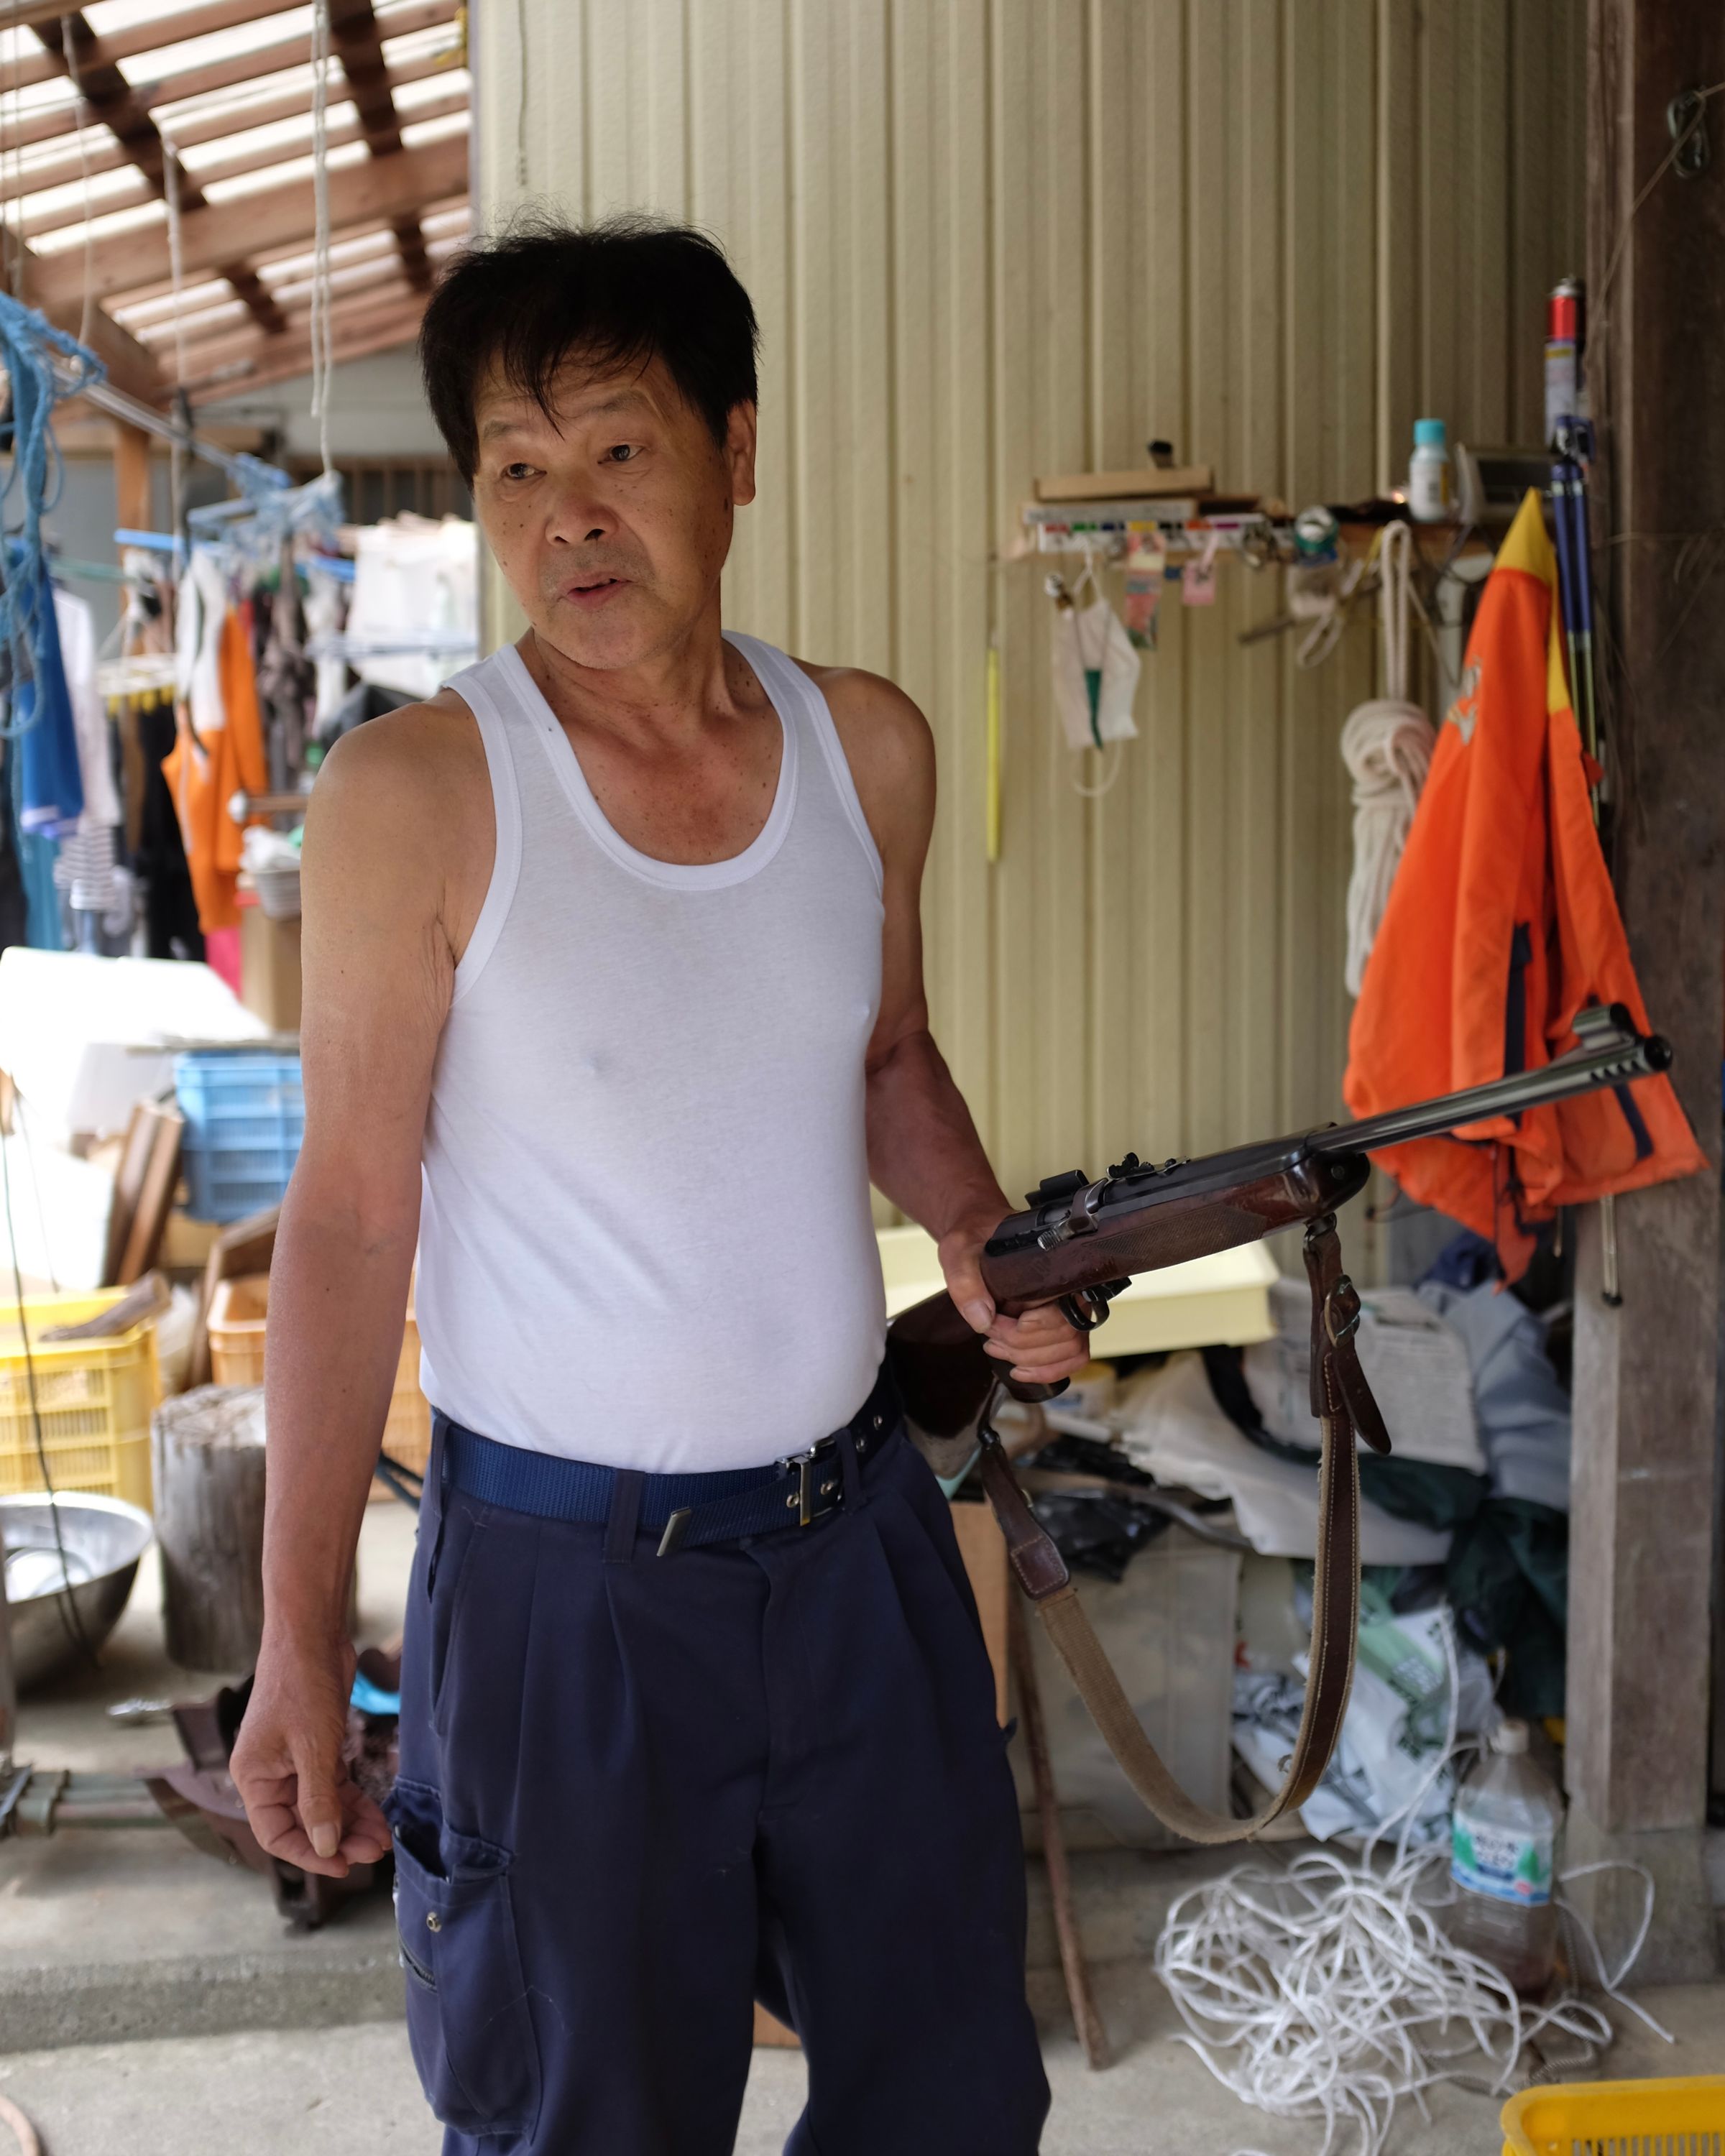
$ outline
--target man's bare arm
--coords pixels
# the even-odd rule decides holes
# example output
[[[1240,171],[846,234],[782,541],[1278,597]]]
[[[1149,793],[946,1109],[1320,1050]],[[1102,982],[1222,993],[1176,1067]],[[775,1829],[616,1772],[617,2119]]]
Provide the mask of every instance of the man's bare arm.
[[[834,669],[822,678],[883,863],[885,909],[881,1003],[867,1054],[867,1142],[870,1178],[875,1188],[934,1236],[948,1290],[973,1328],[988,1335],[988,1350],[1017,1377],[1045,1383],[1069,1373],[1087,1358],[1083,1340],[1051,1305],[1011,1318],[996,1312],[978,1267],[982,1244],[1011,1208],[993,1173],[970,1113],[930,1031],[922,968],[919,891],[933,822],[936,788],[934,746],[927,721],[911,701],[890,683],[868,675]]]
[[[256,1681],[233,1766],[254,1829],[268,1851],[305,1868],[337,1876],[387,1847],[388,1827],[339,1764],[352,1659],[347,1630],[348,1584],[368,1487],[394,1380],[418,1224],[420,1146],[438,1040],[450,999],[454,966],[443,861],[459,834],[464,716],[429,706],[371,722],[333,751],[312,796],[303,849],[305,1011],[301,1039],[306,1111],[305,1142],[284,1206],[272,1270],[266,1382],[270,1460],[264,1548],[265,1630]]]

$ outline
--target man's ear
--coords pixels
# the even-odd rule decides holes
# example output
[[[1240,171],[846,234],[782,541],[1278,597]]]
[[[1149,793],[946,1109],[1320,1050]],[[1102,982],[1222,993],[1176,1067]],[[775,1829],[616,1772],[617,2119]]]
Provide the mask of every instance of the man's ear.
[[[729,417],[724,454],[731,483],[731,494],[733,505],[739,506],[749,505],[756,496],[755,460],[758,408],[753,402],[741,402],[732,407]]]

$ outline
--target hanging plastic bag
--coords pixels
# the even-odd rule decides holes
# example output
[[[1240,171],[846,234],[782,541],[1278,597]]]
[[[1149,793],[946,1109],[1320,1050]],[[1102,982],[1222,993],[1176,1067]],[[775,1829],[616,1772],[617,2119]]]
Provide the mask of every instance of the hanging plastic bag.
[[[1137,737],[1132,707],[1142,664],[1125,627],[1100,594],[1084,608],[1070,602],[1057,609],[1052,642],[1052,682],[1055,701],[1068,746],[1075,752]]]

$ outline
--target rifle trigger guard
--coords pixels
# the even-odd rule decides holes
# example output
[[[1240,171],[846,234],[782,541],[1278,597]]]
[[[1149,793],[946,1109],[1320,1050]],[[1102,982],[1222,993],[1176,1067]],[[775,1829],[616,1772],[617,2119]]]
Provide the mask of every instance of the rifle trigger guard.
[[[1074,1329],[1087,1334],[1101,1325],[1108,1315],[1106,1296],[1096,1288],[1087,1288],[1060,1296],[1058,1306]]]

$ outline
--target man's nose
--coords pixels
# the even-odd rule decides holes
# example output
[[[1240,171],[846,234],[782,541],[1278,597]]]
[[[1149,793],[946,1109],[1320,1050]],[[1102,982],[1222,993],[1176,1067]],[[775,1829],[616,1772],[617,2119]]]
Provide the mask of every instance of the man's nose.
[[[552,544],[578,546],[609,538],[615,530],[615,520],[607,506],[596,495],[589,485],[569,486],[562,490],[551,506],[546,535]]]

